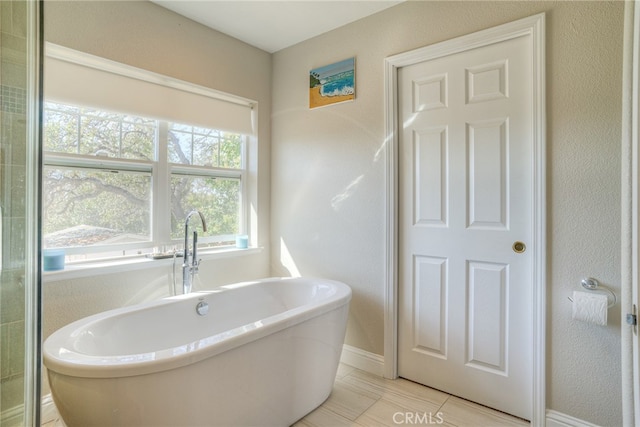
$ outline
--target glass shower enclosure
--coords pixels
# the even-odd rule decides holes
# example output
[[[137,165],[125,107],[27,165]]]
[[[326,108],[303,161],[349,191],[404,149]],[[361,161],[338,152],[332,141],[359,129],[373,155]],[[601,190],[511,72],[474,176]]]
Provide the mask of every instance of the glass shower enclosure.
[[[41,20],[40,16],[41,2],[36,0],[1,0],[0,5],[0,426],[39,426],[40,386],[40,264],[39,258],[40,142],[40,108]]]

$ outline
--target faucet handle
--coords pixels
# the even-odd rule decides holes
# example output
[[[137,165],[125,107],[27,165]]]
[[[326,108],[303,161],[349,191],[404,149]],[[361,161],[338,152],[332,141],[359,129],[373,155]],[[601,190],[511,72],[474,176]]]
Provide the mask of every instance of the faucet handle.
[[[194,230],[193,233],[193,240],[192,258],[192,262],[194,266],[197,265],[196,258],[197,260],[197,250],[198,236],[197,231]]]

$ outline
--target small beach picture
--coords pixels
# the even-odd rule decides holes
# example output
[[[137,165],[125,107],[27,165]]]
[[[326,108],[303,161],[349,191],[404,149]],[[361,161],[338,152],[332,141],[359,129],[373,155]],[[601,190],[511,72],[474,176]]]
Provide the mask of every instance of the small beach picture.
[[[309,108],[314,108],[347,101],[355,100],[355,58],[351,58],[336,63],[310,70]]]

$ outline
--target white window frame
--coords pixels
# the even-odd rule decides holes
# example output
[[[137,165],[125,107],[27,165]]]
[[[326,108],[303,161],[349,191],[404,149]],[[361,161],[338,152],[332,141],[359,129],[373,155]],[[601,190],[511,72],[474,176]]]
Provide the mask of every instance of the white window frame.
[[[170,181],[172,174],[179,173],[194,176],[210,176],[240,179],[239,222],[238,234],[248,235],[250,248],[257,246],[257,160],[257,131],[256,126],[258,122],[256,101],[217,91],[211,89],[114,62],[57,46],[47,44],[47,55],[73,63],[98,69],[103,69],[115,74],[148,81],[155,84],[203,95],[223,101],[248,106],[251,110],[251,121],[253,125],[253,133],[243,135],[242,153],[242,166],[238,169],[202,167],[191,165],[182,165],[169,163],[167,138],[169,121],[164,118],[158,120],[158,126],[156,134],[156,158],[152,161],[145,161],[105,158],[98,158],[94,156],[60,153],[44,152],[44,166],[79,167],[95,169],[131,171],[150,173],[152,191],[150,241],[117,245],[101,245],[66,248],[67,254],[86,254],[156,248],[161,245],[174,244],[179,247],[181,242],[170,239]],[[47,99],[45,86],[45,102],[49,101],[69,105],[74,103],[65,100]],[[206,243],[216,238],[202,238],[199,243]],[[92,108],[100,109],[102,107],[93,105]],[[135,114],[130,111],[122,114]]]

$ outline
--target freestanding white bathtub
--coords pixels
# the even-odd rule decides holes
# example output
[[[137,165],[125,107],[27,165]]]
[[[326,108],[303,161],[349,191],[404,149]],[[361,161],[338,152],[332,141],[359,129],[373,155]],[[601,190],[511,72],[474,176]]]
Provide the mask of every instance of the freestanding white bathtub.
[[[316,278],[289,278],[285,279],[268,279],[226,286],[214,291],[188,294],[106,312],[77,321],[58,330],[46,340],[43,351],[54,401],[67,426],[285,426],[290,425],[320,405],[331,393],[344,339],[351,289],[343,283]]]

